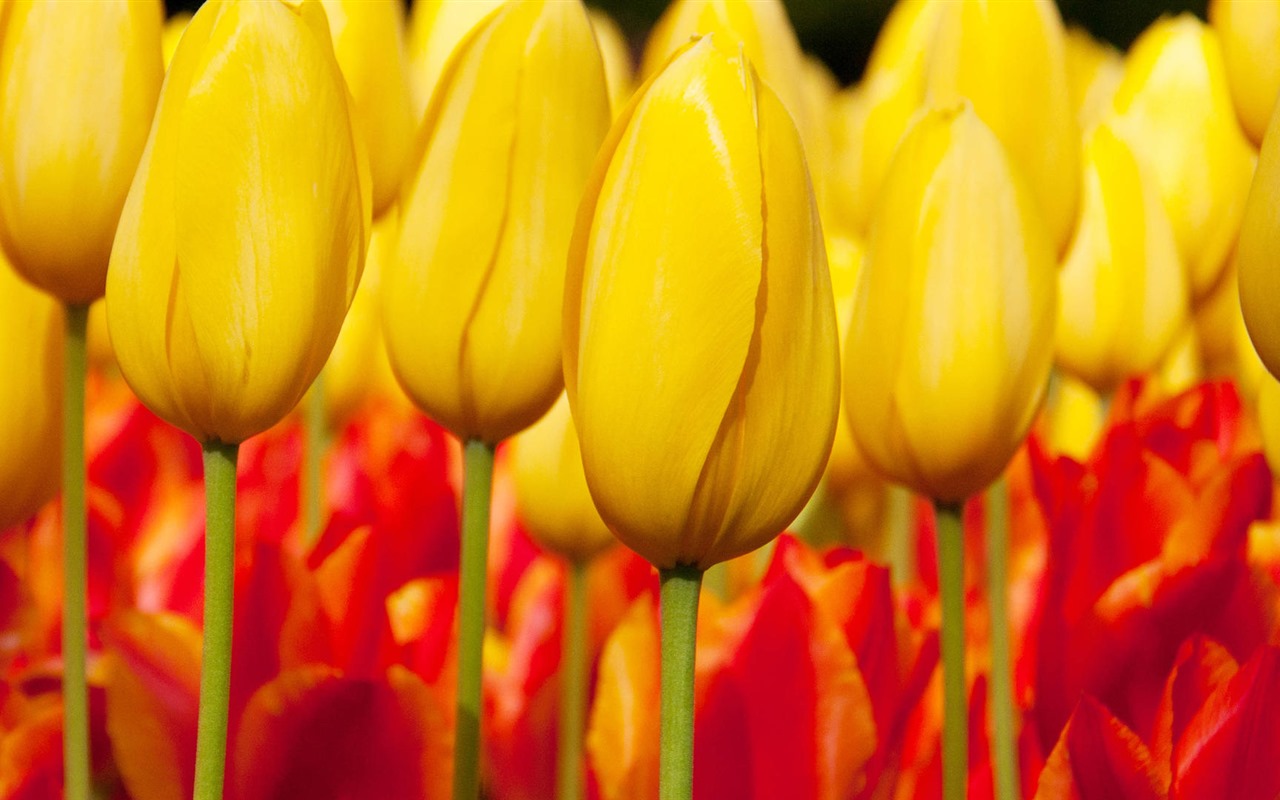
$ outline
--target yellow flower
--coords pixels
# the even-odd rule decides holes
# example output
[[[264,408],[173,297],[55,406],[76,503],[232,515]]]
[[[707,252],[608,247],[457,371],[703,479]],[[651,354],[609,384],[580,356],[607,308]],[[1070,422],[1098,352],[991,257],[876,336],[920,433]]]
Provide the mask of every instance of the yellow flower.
[[[845,398],[851,426],[863,456],[884,475],[936,500],[959,501],[979,491],[997,477],[1022,440],[1039,405],[1051,366],[1057,278],[1050,243],[1028,189],[993,133],[967,104],[931,111],[920,118],[900,144],[883,187],[872,224],[845,356]]]
[[[455,48],[472,29],[506,1],[504,0],[416,0],[411,7],[407,41],[413,104],[413,118],[420,120],[448,59]]]
[[[634,90],[634,67],[629,43],[616,22],[605,13],[595,8],[589,8],[589,15],[603,61],[612,110],[615,115],[622,111]]]
[[[407,63],[403,45],[404,27],[402,0],[322,0],[332,33],[335,55],[354,101],[356,122],[360,129],[360,139],[366,145],[372,181],[373,211],[375,217],[380,216],[394,200],[398,192],[405,160],[411,146],[414,124],[411,108]]]
[[[864,260],[864,246],[856,240],[843,235],[828,232],[826,245],[837,318],[838,334],[842,352],[852,320],[858,279]],[[878,478],[858,449],[846,414],[839,414],[836,433],[825,474],[828,488],[840,493],[856,484],[865,482],[868,477]]]
[[[1254,161],[1251,147],[1239,129],[1231,103],[1219,44],[1213,31],[1188,14],[1159,20],[1140,37],[1129,53],[1125,76],[1114,98],[1113,126],[1153,174],[1173,226],[1195,301],[1204,296],[1220,278],[1239,227]]]
[[[1060,273],[1057,355],[1062,368],[1088,383],[1096,392],[1111,392],[1125,378],[1154,369],[1188,321],[1189,309],[1185,274],[1179,258],[1174,235],[1157,190],[1127,145],[1105,123],[1095,127],[1086,140],[1081,218]]]
[[[1076,111],[1078,126],[1083,131],[1087,131],[1100,121],[1111,107],[1113,97],[1124,75],[1124,60],[1119,51],[1109,44],[1096,40],[1084,29],[1073,26],[1066,31],[1066,61],[1072,104]]]
[[[192,12],[182,11],[168,18],[165,22],[162,31],[162,49],[164,65],[167,70],[183,34],[192,17]]]
[[[1264,454],[1273,474],[1280,474],[1280,384],[1272,377],[1268,375],[1262,379],[1258,398],[1258,414]]]
[[[402,227],[397,256],[385,277],[384,326],[391,361],[399,382],[416,404],[460,437],[497,442],[532,424],[550,408],[561,390],[561,312],[565,260],[579,199],[611,117],[603,68],[586,13],[580,2],[540,1],[505,5],[465,40],[447,66],[429,108],[402,201]]]
[[[798,133],[782,103],[741,54],[731,54],[712,34],[685,48],[638,94],[611,132],[584,198],[570,254],[565,296],[565,382],[581,442],[585,474],[601,515],[620,539],[660,568],[694,563],[700,568],[752,551],[772,538],[796,516],[819,479],[831,446],[839,401],[837,328],[821,228]]]
[[[273,425],[292,409],[326,361],[360,277],[368,236],[370,208],[368,176],[362,173],[349,101],[331,45],[327,22],[319,2],[227,2],[211,0],[194,16],[174,56],[148,143],[124,209],[111,260],[107,290],[108,322],[121,371],[141,400],[160,416],[203,441],[237,443]]]
[[[1249,335],[1260,358],[1272,376],[1280,375],[1280,315],[1277,311],[1276,297],[1280,297],[1280,263],[1276,260],[1280,251],[1280,114],[1274,114],[1263,143],[1256,173],[1248,197],[1236,253],[1240,306]]]
[[[1090,386],[1068,375],[1058,375],[1047,401],[1046,420],[1048,443],[1052,452],[1068,456],[1083,464],[1092,452],[1097,442],[1107,414],[1107,407],[1103,400]]]
[[[1243,128],[1255,145],[1261,143],[1280,90],[1280,0],[1211,0],[1208,10],[1210,22],[1220,38],[1226,71],[1238,118]]]
[[[144,145],[164,73],[160,44],[163,13],[160,2],[112,0],[79,3],[10,1],[0,51],[0,220],[0,237],[16,269],[28,280],[67,303],[86,304],[102,296],[113,238],[124,200]]]
[[[586,561],[616,542],[597,511],[590,495],[583,470],[578,438],[566,396],[562,396],[544,417],[516,437],[511,451],[517,505],[521,518],[529,532],[542,547],[571,561]]]
[[[61,432],[62,362],[64,320],[60,303],[23,281],[0,254],[0,363],[0,373],[7,377],[0,383],[0,439],[5,443],[0,449],[0,531],[26,519],[56,494],[58,487]]]

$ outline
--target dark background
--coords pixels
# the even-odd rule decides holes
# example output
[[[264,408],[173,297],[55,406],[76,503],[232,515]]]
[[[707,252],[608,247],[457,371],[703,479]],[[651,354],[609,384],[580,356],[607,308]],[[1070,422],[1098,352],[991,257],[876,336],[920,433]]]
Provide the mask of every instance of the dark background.
[[[821,57],[846,84],[858,77],[893,0],[784,0],[804,50]],[[1057,0],[1064,18],[1069,23],[1077,23],[1124,50],[1143,29],[1163,14],[1189,10],[1204,18],[1207,0]],[[667,5],[667,0],[588,0],[588,4],[598,6],[607,11],[620,23],[637,49],[643,45],[645,33]],[[181,9],[194,10],[202,0],[168,0],[167,5],[171,12]]]

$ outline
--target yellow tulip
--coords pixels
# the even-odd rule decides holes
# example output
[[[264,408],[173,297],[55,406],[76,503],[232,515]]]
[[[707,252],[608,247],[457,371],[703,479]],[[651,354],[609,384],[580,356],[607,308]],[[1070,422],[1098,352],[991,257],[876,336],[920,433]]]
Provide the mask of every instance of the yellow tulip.
[[[412,4],[407,39],[414,119],[420,120],[448,59],[455,48],[469,32],[506,1],[504,0],[417,0]]]
[[[1210,22],[1221,39],[1224,62],[1238,118],[1243,128],[1254,144],[1261,144],[1273,108],[1280,93],[1280,0],[1211,0],[1208,10]]]
[[[165,22],[162,31],[162,50],[164,65],[167,70],[183,34],[192,17],[192,12],[182,11],[169,17]]]
[[[527,530],[542,547],[571,561],[584,562],[610,546],[616,541],[597,511],[590,495],[583,470],[578,438],[566,396],[562,396],[544,417],[516,437],[511,451],[517,507]]]
[[[1048,442],[1052,452],[1068,456],[1081,463],[1085,462],[1095,447],[1107,414],[1107,406],[1102,399],[1090,386],[1068,375],[1059,375],[1055,380],[1048,400],[1046,417]]]
[[[837,318],[838,334],[842,352],[852,320],[858,278],[864,259],[864,249],[861,243],[844,235],[827,233],[827,252]],[[826,470],[827,488],[839,493],[876,475],[858,449],[846,413],[838,416],[836,433]]]
[[[1079,136],[1067,73],[1065,32],[1053,0],[1005,3],[998,0],[965,0],[961,2],[939,2],[937,28],[928,55],[926,102],[930,105],[951,105],[962,97],[968,100],[984,123],[996,134],[1018,169],[1023,173],[1037,200],[1052,244],[1060,253],[1074,228],[1079,190]]]
[[[1120,52],[1110,45],[1094,38],[1084,29],[1073,26],[1067,29],[1065,42],[1067,70],[1073,107],[1076,111],[1079,128],[1085,132],[1102,120],[1106,113],[1111,107],[1113,97],[1124,75],[1124,61]]]
[[[0,438],[5,444],[0,450],[0,531],[28,518],[57,493],[60,473],[57,455],[60,451],[64,313],[59,303],[22,280],[0,255],[0,363],[0,374],[7,376],[0,384]]]
[[[1060,272],[1057,356],[1062,368],[1085,381],[1097,391],[1107,393],[1128,377],[1152,370],[1169,349],[1176,335],[1188,323],[1189,309],[1186,279],[1177,251],[1173,231],[1156,188],[1126,144],[1105,123],[1095,127],[1085,142],[1082,216]]]
[[[205,442],[237,443],[273,425],[292,409],[326,361],[359,280],[368,238],[370,207],[368,176],[362,173],[348,97],[331,44],[326,18],[319,2],[227,2],[211,0],[194,16],[174,56],[148,143],[124,209],[111,260],[107,290],[108,322],[121,371],[140,399],[160,416]]]
[[[603,61],[612,110],[615,115],[622,111],[634,90],[635,72],[630,46],[625,36],[614,20],[605,13],[595,8],[590,8],[588,12]]]
[[[1195,324],[1187,324],[1175,338],[1172,346],[1153,376],[1156,383],[1170,396],[1186,391],[1204,379],[1205,371],[1202,363],[1200,342]]]
[[[1280,473],[1280,384],[1272,376],[1265,376],[1261,382],[1258,400],[1258,414],[1264,455],[1274,475]]]
[[[89,3],[13,1],[8,6],[0,52],[0,233],[0,238],[16,269],[31,282],[67,303],[86,305],[103,294],[112,241],[129,186],[145,143],[164,73],[161,46],[162,4],[145,0],[100,0]]]
[[[108,329],[105,301],[101,300],[95,302],[90,306],[87,327],[87,340],[86,344],[88,364],[101,369],[113,369],[115,365],[115,357]]]
[[[1277,311],[1276,298],[1280,296],[1280,266],[1277,262],[1277,255],[1280,251],[1280,113],[1274,113],[1263,143],[1256,174],[1249,192],[1236,251],[1240,305],[1248,333],[1259,356],[1271,375],[1280,375],[1280,315]]]
[[[1179,17],[1160,19],[1139,38],[1128,55],[1125,76],[1114,98],[1114,127],[1154,175],[1174,229],[1194,299],[1201,299],[1220,278],[1239,227],[1254,161],[1251,147],[1238,127],[1231,102],[1219,44],[1213,31],[1187,13]]]
[[[694,564],[700,569],[751,551],[769,541],[795,517],[816,485],[831,447],[839,401],[837,328],[821,228],[798,132],[780,100],[741,55],[717,42],[714,33],[685,48],[639,94],[611,131],[583,200],[570,254],[565,296],[565,382],[581,442],[586,478],[601,515],[621,540],[660,568]]]
[[[1043,395],[1052,360],[1057,278],[1050,242],[1031,194],[993,133],[967,103],[925,113],[901,142],[883,186],[872,225],[845,354],[845,401],[850,424],[864,457],[885,476],[939,501],[958,502],[983,489],[997,477],[1024,437]]]
[[[399,189],[404,163],[412,143],[414,125],[404,44],[403,0],[322,0],[332,33],[335,54],[354,101],[356,122],[367,151],[372,181],[373,211],[375,217],[380,216],[394,200]]]
[[[432,99],[402,201],[402,230],[396,259],[385,278],[384,326],[391,362],[401,384],[416,404],[460,437],[495,443],[532,424],[550,408],[561,390],[561,312],[565,260],[579,199],[611,117],[603,68],[586,13],[580,2],[543,1],[510,4],[493,15],[455,52]]]

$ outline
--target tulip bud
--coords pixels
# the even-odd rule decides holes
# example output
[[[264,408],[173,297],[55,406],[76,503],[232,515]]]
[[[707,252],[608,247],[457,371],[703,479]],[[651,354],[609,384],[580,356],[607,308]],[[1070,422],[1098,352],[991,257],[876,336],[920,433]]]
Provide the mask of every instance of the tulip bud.
[[[1102,398],[1088,385],[1064,373],[1056,379],[1049,399],[1046,403],[1046,432],[1051,452],[1068,456],[1080,463],[1085,463],[1096,444],[1107,415],[1107,407]]]
[[[1129,53],[1125,76],[1115,96],[1113,126],[1153,174],[1172,223],[1194,300],[1202,298],[1220,277],[1239,226],[1254,160],[1251,148],[1237,125],[1229,94],[1220,46],[1213,31],[1188,14],[1159,20],[1140,37]]]
[[[1201,345],[1195,324],[1187,324],[1175,338],[1171,348],[1157,368],[1153,377],[1157,384],[1170,396],[1188,390],[1204,379],[1205,372],[1201,356]]]
[[[0,453],[0,532],[28,518],[57,493],[61,431],[62,363],[64,322],[62,309],[56,301],[23,281],[0,255],[0,363],[0,373],[8,377],[0,384]]]
[[[192,13],[184,11],[173,15],[165,21],[162,31],[162,48],[163,60],[166,70],[171,62],[183,34],[192,17]]]
[[[1112,105],[1113,97],[1124,75],[1124,59],[1112,45],[1094,39],[1086,30],[1074,26],[1067,29],[1065,43],[1066,61],[1072,104],[1075,109],[1080,130],[1087,131],[1100,122]]]
[[[837,330],[823,239],[799,134],[783,104],[740,52],[734,54],[712,34],[681,50],[615,123],[585,194],[570,254],[565,297],[565,376],[589,487],[601,515],[622,541],[660,568],[694,564],[700,569],[751,551],[769,541],[794,518],[817,483],[831,447],[839,399]]]
[[[842,235],[827,234],[827,251],[837,318],[838,336],[842,352],[852,320],[858,278],[864,259],[864,249],[860,242]],[[846,413],[838,416],[836,433],[826,470],[828,487],[838,492],[876,475],[857,448]]]
[[[1075,224],[1079,190],[1079,137],[1067,74],[1065,36],[1060,16],[1052,0],[1025,2],[989,2],[968,0],[939,3],[937,29],[928,55],[927,96],[930,105],[949,105],[965,97],[985,124],[997,135],[1015,166],[1023,173],[1037,200],[1052,244],[1059,253],[1065,246]]]
[[[139,398],[159,416],[206,442],[238,443],[280,421],[299,400],[327,359],[359,280],[367,244],[370,210],[368,175],[362,174],[349,100],[330,41],[329,27],[319,2],[228,2],[209,0],[192,19],[172,62],[149,140],[123,212],[108,275],[107,317],[120,369]]]
[[[112,242],[128,189],[144,145],[164,74],[161,44],[162,4],[143,0],[99,0],[89,3],[35,2],[16,0],[8,5],[0,52],[0,228],[0,238],[15,268],[28,280],[67,303],[85,305],[103,295]]]
[[[561,312],[565,260],[578,202],[611,116],[603,68],[586,13],[580,2],[541,1],[509,4],[486,20],[455,52],[431,101],[402,201],[402,227],[397,256],[385,279],[384,326],[391,363],[402,386],[419,407],[460,437],[497,442],[530,425],[547,411],[561,391]]]
[[[1221,41],[1224,63],[1237,115],[1244,130],[1254,144],[1261,144],[1273,109],[1280,94],[1280,0],[1212,0],[1208,7],[1209,18]]]
[[[861,452],[880,473],[938,501],[956,502],[975,494],[997,477],[1025,436],[1043,395],[1052,360],[1057,277],[1050,244],[1034,201],[998,140],[968,104],[927,112],[901,142],[888,173],[873,220],[845,356],[846,409]]]
[[[615,21],[605,13],[595,8],[590,8],[588,12],[603,61],[611,105],[614,115],[618,114],[627,103],[635,87],[634,67],[629,43]]]
[[[1280,263],[1276,262],[1280,249],[1280,113],[1275,113],[1263,142],[1256,172],[1248,197],[1236,251],[1236,263],[1239,274],[1239,295],[1242,314],[1255,349],[1272,376],[1280,375],[1280,315],[1277,311],[1276,298],[1280,296]]]
[[[525,526],[536,542],[544,548],[571,561],[585,562],[614,543],[615,539],[601,518],[591,498],[583,470],[578,438],[566,396],[562,396],[545,416],[515,438],[512,456],[517,507]]]
[[[408,36],[408,53],[413,105],[413,119],[421,120],[432,93],[452,52],[468,33],[496,9],[504,4],[505,0],[416,0],[411,7]]]
[[[1057,355],[1061,367],[1103,393],[1112,391],[1127,377],[1152,370],[1169,349],[1177,333],[1189,322],[1186,279],[1178,254],[1172,228],[1156,189],[1127,145],[1104,123],[1089,133],[1084,150],[1084,174],[1081,218],[1060,273]]]
[[[322,0],[332,33],[334,51],[355,104],[355,118],[368,154],[371,175],[374,217],[380,216],[394,200],[399,188],[403,166],[411,144],[414,125],[411,109],[407,65],[403,44],[403,6],[401,0]]]

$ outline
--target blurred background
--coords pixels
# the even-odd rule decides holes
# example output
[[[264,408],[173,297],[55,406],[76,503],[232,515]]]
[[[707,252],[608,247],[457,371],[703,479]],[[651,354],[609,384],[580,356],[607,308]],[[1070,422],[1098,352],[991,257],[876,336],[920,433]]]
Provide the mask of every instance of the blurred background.
[[[878,32],[894,0],[784,0],[803,49],[823,59],[844,84],[850,83],[859,77]],[[1095,35],[1125,49],[1141,31],[1161,15],[1189,10],[1204,19],[1207,0],[1057,0],[1065,21],[1085,27]],[[638,51],[649,28],[667,5],[667,0],[588,0],[588,4],[602,8],[618,21]],[[202,0],[168,0],[169,13],[179,10],[194,10]]]

